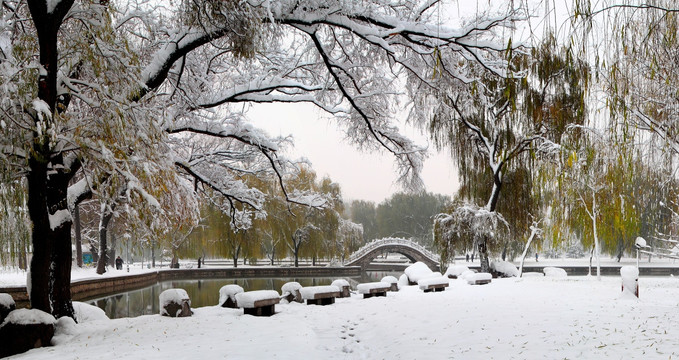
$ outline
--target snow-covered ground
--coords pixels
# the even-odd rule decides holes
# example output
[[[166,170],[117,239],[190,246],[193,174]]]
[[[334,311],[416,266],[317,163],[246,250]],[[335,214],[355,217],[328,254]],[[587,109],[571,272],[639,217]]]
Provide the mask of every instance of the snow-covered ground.
[[[59,345],[35,350],[14,357],[18,359],[75,359],[99,356],[134,359],[203,358],[212,359],[553,359],[673,359],[679,356],[679,278],[640,278],[640,300],[621,296],[621,278],[610,276],[599,281],[592,277],[494,279],[490,285],[470,286],[463,280],[451,280],[446,292],[424,293],[416,286],[409,286],[386,297],[363,299],[358,293],[327,306],[310,306],[296,303],[276,305],[276,315],[266,318],[244,315],[242,310],[211,306],[194,309],[195,313],[191,318],[172,318],[151,315],[113,320],[83,321],[59,337]]]

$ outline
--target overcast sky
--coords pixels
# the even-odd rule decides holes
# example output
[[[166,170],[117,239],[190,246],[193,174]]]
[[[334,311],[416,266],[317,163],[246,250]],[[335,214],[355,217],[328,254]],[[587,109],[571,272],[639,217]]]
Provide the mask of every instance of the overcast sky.
[[[306,157],[311,162],[319,177],[327,176],[341,185],[345,200],[369,200],[378,203],[395,193],[402,190],[396,182],[397,176],[393,155],[385,153],[362,153],[344,140],[344,135],[340,129],[327,119],[327,115],[311,105],[261,104],[249,111],[248,116],[254,125],[263,129],[273,136],[293,135],[295,147],[284,154],[290,158]],[[433,153],[426,162],[422,176],[428,192],[452,195],[458,189],[457,173],[448,154]],[[414,129],[409,129],[403,133],[416,140],[419,145],[427,146],[427,138]],[[435,151],[432,144],[430,151]]]

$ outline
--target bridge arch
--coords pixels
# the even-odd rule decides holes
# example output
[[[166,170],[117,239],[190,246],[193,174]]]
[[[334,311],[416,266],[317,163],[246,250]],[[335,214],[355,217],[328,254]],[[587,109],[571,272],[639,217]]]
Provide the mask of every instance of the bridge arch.
[[[386,252],[391,253],[398,253],[403,255],[413,263],[419,261],[424,263],[432,269],[439,269],[439,264],[438,257],[430,251],[425,248],[421,245],[408,239],[394,238],[386,238],[375,240],[365,245],[351,255],[345,265],[348,266],[359,266],[365,270],[371,262],[380,255]]]

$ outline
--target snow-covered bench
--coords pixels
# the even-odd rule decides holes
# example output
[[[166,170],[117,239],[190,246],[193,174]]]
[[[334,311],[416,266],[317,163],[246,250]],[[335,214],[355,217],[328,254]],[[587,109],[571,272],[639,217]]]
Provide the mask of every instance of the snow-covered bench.
[[[332,286],[336,286],[340,289],[340,293],[338,297],[342,298],[349,297],[350,297],[350,285],[348,281],[344,279],[336,279],[338,280],[334,280],[331,284]]]
[[[339,296],[340,290],[337,286],[329,285],[326,286],[319,286],[305,287],[300,290],[303,298],[307,301],[307,305],[327,305],[335,303],[335,298]]]
[[[398,279],[397,279],[393,276],[386,276],[382,278],[381,281],[382,282],[390,284],[390,291],[395,292],[399,291],[398,283]]]
[[[390,290],[392,284],[384,282],[373,282],[369,283],[365,283],[357,285],[357,289],[360,295],[362,293],[364,298],[369,298],[375,296],[386,296],[386,292]]]
[[[418,281],[419,288],[425,292],[433,292],[431,291],[437,292],[444,291],[449,285],[449,278],[446,276],[442,276],[440,277],[435,277],[422,279]]]
[[[472,274],[468,274],[465,276],[465,280],[466,278],[468,284],[473,285],[481,285],[490,283],[492,279],[492,275],[489,273],[474,273]]]
[[[235,295],[238,306],[244,309],[245,314],[256,316],[272,316],[275,312],[275,304],[280,303],[280,296],[278,292],[274,290],[258,290],[254,291],[242,292]]]

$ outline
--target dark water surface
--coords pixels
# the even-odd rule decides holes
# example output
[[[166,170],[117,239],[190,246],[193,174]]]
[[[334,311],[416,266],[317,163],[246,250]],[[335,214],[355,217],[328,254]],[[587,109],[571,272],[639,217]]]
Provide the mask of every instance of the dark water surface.
[[[401,273],[372,271],[363,273],[362,277],[309,277],[287,278],[254,278],[187,280],[180,280],[160,282],[148,287],[100,298],[85,300],[86,303],[95,305],[104,310],[109,318],[137,317],[142,315],[159,314],[159,295],[165,290],[173,288],[181,288],[187,291],[191,301],[191,308],[217,305],[219,300],[219,289],[223,286],[229,284],[236,284],[242,287],[245,291],[260,290],[275,290],[280,293],[283,284],[293,281],[299,282],[303,286],[309,286],[330,285],[335,279],[347,279],[354,289],[357,283],[379,281],[383,276],[391,275],[399,277]]]

